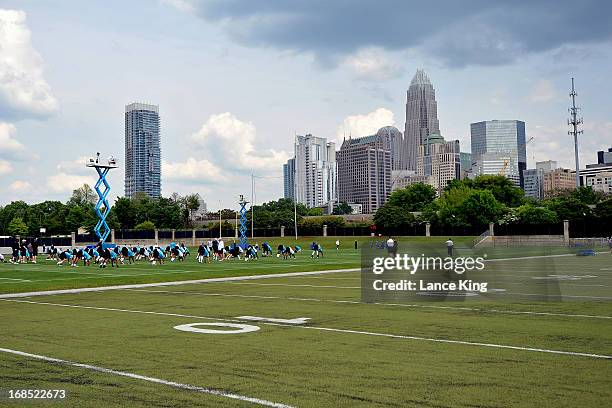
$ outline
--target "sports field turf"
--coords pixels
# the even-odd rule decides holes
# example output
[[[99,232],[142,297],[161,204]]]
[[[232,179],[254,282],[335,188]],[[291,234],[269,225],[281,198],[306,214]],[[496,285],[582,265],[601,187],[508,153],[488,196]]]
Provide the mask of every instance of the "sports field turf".
[[[490,302],[474,297],[463,302],[429,302],[386,304],[364,304],[360,302],[360,273],[352,271],[182,284],[11,298],[0,298],[0,389],[66,389],[68,398],[50,405],[78,407],[135,406],[161,407],[210,406],[381,407],[510,407],[600,407],[612,405],[612,255],[605,253],[590,257],[560,256],[545,258],[555,272],[533,270],[535,264],[516,259],[498,261],[524,302]],[[359,267],[359,252],[346,248],[336,253],[329,240],[323,259],[311,260],[306,252],[289,261],[273,258],[251,262],[219,263],[203,267],[193,260],[154,267],[143,263],[116,269],[58,267],[50,263],[17,266],[0,265],[0,294],[39,290],[216,277],[315,271],[321,269],[350,269]],[[257,326],[257,331],[234,334],[208,334],[177,330],[176,326],[194,323],[227,323]],[[555,280],[561,290],[564,302],[535,302],[521,288],[533,286],[534,279]],[[253,317],[283,319],[309,318],[306,322],[253,321]],[[1,397],[0,406],[31,406],[37,402],[17,402]],[[525,252],[497,251],[509,258],[524,256]],[[129,275],[115,278],[94,273]],[[230,328],[200,326],[218,331]]]

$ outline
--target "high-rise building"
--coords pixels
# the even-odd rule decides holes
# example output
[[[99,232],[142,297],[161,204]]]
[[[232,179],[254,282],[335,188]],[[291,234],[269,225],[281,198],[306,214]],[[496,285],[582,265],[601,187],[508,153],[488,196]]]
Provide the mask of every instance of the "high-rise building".
[[[576,187],[575,172],[569,169],[559,168],[552,171],[545,172],[543,176],[543,183],[544,199],[553,196],[557,192],[570,190],[574,190]]]
[[[460,152],[461,172],[461,178],[467,178],[470,173],[472,169],[472,157],[471,153],[467,152]]]
[[[530,197],[539,200],[543,199],[546,195],[551,193],[553,188],[558,188],[560,181],[565,178],[561,172],[556,176],[548,176],[546,184],[548,189],[545,192],[545,186],[544,175],[554,171],[558,169],[557,161],[550,160],[544,161],[536,162],[536,169],[527,169],[523,171],[524,192],[526,197]]]
[[[549,172],[559,168],[558,163],[557,161],[549,160],[548,161],[544,161],[536,162],[536,169],[540,169],[544,172]]]
[[[612,165],[612,147],[605,151],[598,151],[597,154],[598,161],[597,164],[602,165]]]
[[[437,116],[437,105],[435,97],[435,91],[430,80],[423,70],[417,70],[412,80],[407,93],[405,129],[400,156],[400,161],[398,169],[403,169],[416,171],[419,146],[423,144],[428,136],[435,133],[440,134],[439,124]]]
[[[525,196],[538,200],[540,200],[544,197],[543,180],[544,174],[544,170],[539,168],[534,169],[527,169],[523,171],[524,188]]]
[[[310,208],[327,206],[330,210],[337,198],[337,172],[335,156],[335,143],[331,142],[327,142],[326,138],[316,137],[310,134],[304,136],[296,135],[295,146],[295,192],[296,202],[304,204]]]
[[[137,193],[142,192],[153,198],[161,197],[161,159],[159,106],[140,103],[133,103],[126,106],[125,111],[125,196],[131,198]]]
[[[490,120],[471,124],[471,141],[473,169],[476,175],[487,174],[491,175],[504,174],[522,188],[524,187],[522,171],[526,169],[526,152],[525,123],[517,120]]]
[[[612,171],[612,147],[607,151],[597,151],[597,163],[586,165],[586,169],[580,170],[580,186],[590,186],[599,191],[608,191],[609,176]]]
[[[365,137],[345,139],[336,155],[338,170],[338,201],[362,205],[362,212],[368,214],[373,213],[385,203],[391,191],[392,157],[392,152],[389,139],[379,131],[377,134]]]
[[[425,140],[423,144],[419,146],[419,154],[417,160],[417,176],[430,176],[431,184],[439,195],[451,179],[461,179],[461,157],[459,140],[447,141],[438,133],[431,133]]]
[[[284,198],[294,200],[295,198],[295,159],[291,157],[283,167],[284,192]]]
[[[401,161],[400,156],[402,150],[403,138],[402,132],[394,126],[385,126],[377,131],[376,135],[385,138],[388,146],[391,151],[392,167],[393,170],[399,170],[401,169],[400,165]]]

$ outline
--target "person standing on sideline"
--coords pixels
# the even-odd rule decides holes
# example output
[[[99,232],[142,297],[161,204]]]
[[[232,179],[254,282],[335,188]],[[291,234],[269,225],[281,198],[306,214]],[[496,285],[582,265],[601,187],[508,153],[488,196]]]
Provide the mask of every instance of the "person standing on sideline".
[[[335,243],[336,245],[336,249],[338,252],[340,245],[340,241],[337,239]]]
[[[454,243],[450,237],[445,243],[446,243],[447,248],[447,252],[448,256],[452,257],[453,255]]]
[[[396,255],[397,251],[397,242],[391,237],[390,236],[386,242],[387,252],[388,250],[389,255],[394,256]]]

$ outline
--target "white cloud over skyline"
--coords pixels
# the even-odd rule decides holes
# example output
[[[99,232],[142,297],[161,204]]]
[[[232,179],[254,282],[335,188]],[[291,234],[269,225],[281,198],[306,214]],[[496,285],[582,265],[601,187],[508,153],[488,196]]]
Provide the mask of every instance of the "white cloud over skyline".
[[[374,111],[364,114],[351,115],[345,118],[342,124],[337,128],[336,137],[336,142],[341,143],[344,137],[360,137],[374,134],[381,128],[385,126],[395,126],[394,114],[390,109],[380,107],[374,110]]]

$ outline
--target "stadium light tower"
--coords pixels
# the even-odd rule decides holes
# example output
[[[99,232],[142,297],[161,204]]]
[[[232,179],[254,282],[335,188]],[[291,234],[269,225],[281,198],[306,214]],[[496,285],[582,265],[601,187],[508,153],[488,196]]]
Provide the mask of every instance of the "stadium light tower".
[[[576,177],[576,188],[580,187],[580,171],[579,164],[578,141],[578,135],[583,133],[583,130],[578,130],[578,126],[583,123],[583,119],[577,117],[577,113],[580,108],[576,107],[576,103],[575,99],[577,94],[574,88],[574,79],[572,76],[571,80],[572,86],[570,96],[572,100],[572,107],[569,108],[570,118],[567,125],[572,126],[572,130],[568,131],[568,135],[573,135],[574,141],[575,155]]]
[[[86,166],[95,168],[99,177],[94,187],[94,188],[98,195],[99,199],[95,206],[95,212],[98,217],[98,222],[94,228],[94,232],[103,244],[106,240],[111,231],[106,221],[107,216],[110,212],[110,206],[107,200],[108,195],[110,192],[110,186],[106,178],[109,171],[117,167],[116,159],[111,155],[104,164],[100,159],[100,153],[98,152],[95,158],[91,157],[86,164]],[[101,185],[105,186],[103,190],[100,189]]]

